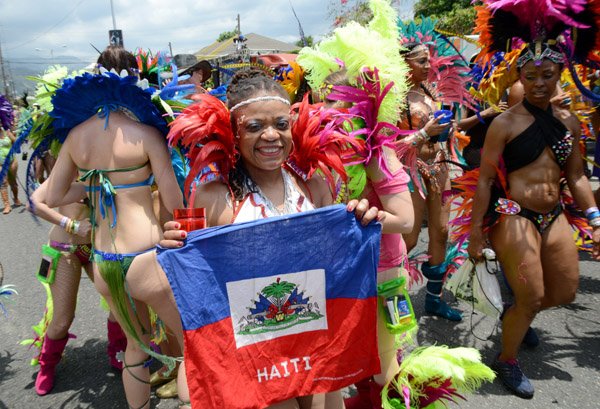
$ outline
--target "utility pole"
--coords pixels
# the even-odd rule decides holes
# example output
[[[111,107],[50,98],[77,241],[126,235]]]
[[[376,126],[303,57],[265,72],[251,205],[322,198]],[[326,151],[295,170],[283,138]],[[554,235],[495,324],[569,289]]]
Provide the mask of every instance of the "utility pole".
[[[170,57],[173,57],[172,45],[171,42],[168,43],[170,52]]]
[[[109,30],[109,43],[110,45],[114,45],[122,47],[124,47],[123,36],[122,30],[117,30],[116,26],[116,22],[113,3],[113,0],[110,0],[112,20],[113,24],[113,30]]]
[[[3,94],[7,97],[11,98],[11,89],[9,88],[8,77],[7,79],[6,67],[3,58],[1,46],[1,39],[0,42],[0,69],[2,76],[1,75]]]
[[[117,30],[116,25],[115,12],[114,14],[113,0],[110,0],[111,10],[113,26],[113,30]]]
[[[237,13],[237,29],[236,29],[238,36],[241,34],[240,17],[239,13],[238,15]]]

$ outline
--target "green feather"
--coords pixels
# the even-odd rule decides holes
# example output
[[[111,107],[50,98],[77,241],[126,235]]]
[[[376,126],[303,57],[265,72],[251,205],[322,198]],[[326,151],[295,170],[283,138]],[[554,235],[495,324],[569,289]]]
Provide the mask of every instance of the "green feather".
[[[491,369],[481,362],[481,354],[474,348],[449,348],[445,346],[418,347],[404,358],[400,366],[400,371],[384,388],[382,395],[384,409],[392,409],[399,408],[397,399],[388,398],[389,389],[395,389],[402,397],[402,391],[404,387],[410,388],[411,407],[417,408],[419,397],[423,396],[423,388],[427,385],[438,385],[451,378],[453,388],[461,395],[473,392],[480,388],[483,382],[492,382],[496,375]],[[433,408],[443,404],[443,402],[436,402],[428,407]]]

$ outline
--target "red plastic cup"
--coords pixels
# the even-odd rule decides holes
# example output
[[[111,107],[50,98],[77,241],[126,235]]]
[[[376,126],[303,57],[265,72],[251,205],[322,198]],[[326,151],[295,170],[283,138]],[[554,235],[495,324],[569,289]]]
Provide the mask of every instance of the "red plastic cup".
[[[174,220],[181,225],[181,230],[188,232],[195,230],[202,229],[206,227],[205,213],[205,208],[180,208],[178,209],[174,209],[173,216],[174,214]]]

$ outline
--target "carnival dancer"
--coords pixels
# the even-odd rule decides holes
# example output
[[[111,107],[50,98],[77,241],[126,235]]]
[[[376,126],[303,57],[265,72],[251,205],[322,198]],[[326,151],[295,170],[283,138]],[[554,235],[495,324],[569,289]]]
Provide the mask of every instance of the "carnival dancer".
[[[51,113],[54,136],[64,143],[48,183],[46,203],[53,207],[60,205],[70,190],[83,190],[83,185],[71,183],[77,178],[86,184],[91,208],[92,240],[94,264],[94,284],[110,305],[127,336],[127,347],[124,357],[123,382],[128,406],[136,408],[149,407],[150,394],[149,375],[146,363],[149,355],[159,356],[148,348],[150,327],[147,303],[162,317],[163,299],[140,298],[144,293],[146,278],[143,273],[127,273],[131,262],[138,255],[152,250],[163,235],[154,211],[150,186],[155,180],[164,204],[169,211],[182,206],[182,196],[176,181],[164,137],[167,125],[151,99],[152,89],[143,90],[137,86],[138,78],[133,75],[124,77],[108,72],[96,75],[86,74],[67,80],[53,98],[54,109]],[[137,71],[137,64],[134,56],[120,47],[110,46],[99,56],[98,63],[106,69]]]
[[[291,119],[288,95],[283,88],[258,70],[236,72],[228,88],[228,112],[219,100],[203,95],[199,106],[192,105],[175,121],[171,134],[174,142],[182,141],[191,148],[189,154],[192,171],[187,182],[188,186],[205,166],[215,161],[218,170],[209,172],[218,177],[217,181],[199,185],[193,197],[194,206],[206,208],[207,226],[214,226],[253,220],[304,211],[332,204],[335,192],[316,171],[319,167],[333,184],[329,167],[344,175],[343,162],[340,156],[348,144],[357,145],[353,138],[323,134],[323,138],[311,136],[312,128],[305,128],[309,114],[307,106],[301,107],[296,120]],[[313,407],[344,407],[340,392],[334,392],[321,396],[295,398],[271,406],[276,408]],[[348,204],[348,210],[354,211],[364,225],[377,218],[384,224],[396,221],[393,216],[368,205],[367,200],[355,200]],[[174,221],[166,224],[166,236],[160,245],[179,248],[185,234]],[[133,267],[152,271],[157,269],[156,261],[149,256],[144,256],[135,262]],[[206,123],[208,117],[219,118],[218,122]],[[231,131],[220,127],[231,122]],[[156,267],[142,266],[144,260]],[[315,140],[321,140],[321,144],[313,146]],[[198,139],[213,134],[210,138]]]
[[[480,172],[473,203],[468,252],[471,257],[480,259],[486,231],[515,297],[515,303],[505,311],[502,322],[502,347],[493,366],[505,386],[516,395],[523,398],[533,398],[534,388],[521,369],[517,360],[519,347],[532,321],[540,310],[571,302],[575,297],[579,278],[577,249],[570,230],[562,179],[566,183],[577,204],[583,208],[592,228],[593,257],[600,260],[600,213],[595,205],[589,183],[583,172],[580,152],[577,147],[580,133],[579,123],[572,114],[550,103],[564,65],[586,61],[597,44],[593,34],[586,34],[589,29],[596,30],[588,24],[599,17],[594,12],[594,2],[564,3],[533,0],[496,2],[490,0],[478,9],[478,29],[485,43],[481,56],[487,58],[495,51],[508,51],[503,48],[520,40],[528,43],[516,61],[525,99],[497,117],[489,128],[483,148]]]
[[[55,380],[55,368],[60,360],[68,339],[75,336],[68,332],[74,319],[82,268],[92,281],[93,273],[91,258],[91,225],[89,219],[89,209],[83,198],[78,202],[65,205],[53,210],[45,204],[48,183],[43,183],[32,195],[29,210],[34,211],[36,215],[54,224],[49,233],[49,243],[44,248],[44,256],[51,259],[46,283],[50,288],[52,306],[46,312],[42,321],[41,348],[40,354],[37,358],[40,368],[36,378],[35,387],[37,395],[46,395],[52,390]],[[122,364],[116,356],[125,351],[126,337],[111,312],[107,321],[108,341],[107,350],[110,365],[117,370],[122,370]]]
[[[408,67],[400,55],[400,46],[396,24],[397,16],[388,1],[370,1],[369,5],[374,15],[372,22],[365,28],[354,21],[337,28],[331,36],[325,38],[315,47],[302,49],[297,61],[307,73],[308,83],[326,105],[335,107],[354,116],[353,131],[359,133],[361,127],[373,136],[366,138],[367,155],[381,158],[365,164],[353,164],[346,168],[350,180],[344,187],[348,199],[367,198],[370,203],[394,215],[401,223],[396,230],[385,230],[382,235],[377,282],[383,283],[399,277],[406,268],[407,254],[402,235],[412,231],[414,214],[408,188],[409,179],[395,152],[400,130],[394,126],[399,120],[398,107],[402,105],[406,95]],[[399,372],[397,336],[387,330],[384,310],[380,308],[377,322],[379,355],[382,372],[357,383],[358,396],[345,400],[347,408],[372,407],[381,407],[381,390]],[[378,50],[365,54],[364,50]]]
[[[433,115],[440,107],[440,101],[447,105],[457,103],[472,106],[472,99],[468,94],[466,87],[468,68],[462,57],[434,30],[435,20],[423,18],[420,24],[411,21],[408,25],[398,22],[403,49],[401,53],[410,68],[409,80],[410,86],[406,99],[406,106],[400,128],[417,131],[416,137],[406,138],[402,142],[413,146],[400,160],[408,167],[411,178],[411,188],[415,217],[413,231],[403,236],[409,252],[416,246],[424,218],[427,213],[428,241],[427,260],[422,263],[421,272],[427,279],[425,305],[425,312],[453,321],[460,321],[462,317],[460,312],[447,305],[441,298],[443,284],[448,272],[447,249],[449,207],[444,204],[443,196],[450,188],[449,170],[447,162],[449,158],[446,140],[453,135],[453,125],[447,117]]]
[[[3,214],[7,214],[11,212],[12,208],[9,201],[8,186],[10,185],[13,196],[13,202],[14,206],[22,206],[18,196],[18,186],[16,181],[18,164],[13,155],[10,155],[11,148],[16,139],[12,132],[12,128],[14,119],[14,112],[12,104],[8,101],[4,95],[0,95],[0,168],[5,169],[6,176],[3,171],[0,175],[0,192],[4,205]]]

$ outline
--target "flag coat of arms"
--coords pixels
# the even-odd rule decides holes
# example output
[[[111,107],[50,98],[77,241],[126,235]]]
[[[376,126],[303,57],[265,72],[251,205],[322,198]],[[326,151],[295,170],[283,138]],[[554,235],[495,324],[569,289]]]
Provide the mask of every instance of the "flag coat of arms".
[[[380,371],[376,334],[377,299],[376,292],[376,276],[381,228],[377,222],[364,227],[341,204],[308,212],[200,230],[191,233],[185,246],[179,249],[160,249],[158,259],[170,282],[181,316],[184,333],[186,370],[192,406],[206,408],[261,408],[291,398],[337,390]]]

